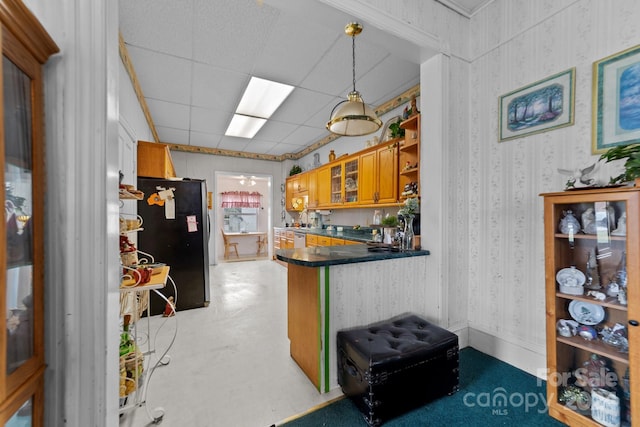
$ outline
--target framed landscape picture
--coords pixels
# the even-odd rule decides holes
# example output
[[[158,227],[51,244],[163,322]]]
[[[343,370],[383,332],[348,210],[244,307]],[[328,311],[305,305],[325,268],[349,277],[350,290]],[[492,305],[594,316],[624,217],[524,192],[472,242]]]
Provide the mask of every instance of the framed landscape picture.
[[[640,45],[639,45],[594,62],[593,67],[593,97],[592,120],[592,154],[600,154],[615,146],[626,145],[640,143]]]
[[[527,135],[543,132],[574,124],[574,101],[575,79],[575,68],[571,68],[511,92],[499,97],[499,142],[521,137]]]

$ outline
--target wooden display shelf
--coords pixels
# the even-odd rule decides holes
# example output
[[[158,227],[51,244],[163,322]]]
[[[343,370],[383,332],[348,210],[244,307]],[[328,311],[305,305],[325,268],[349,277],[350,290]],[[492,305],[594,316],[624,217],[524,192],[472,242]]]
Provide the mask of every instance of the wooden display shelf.
[[[419,172],[419,168],[415,167],[413,168],[401,171],[400,173],[401,175],[405,175],[414,174]]]
[[[598,340],[593,340],[589,341],[579,336],[569,337],[557,336],[556,338],[558,342],[577,348],[579,348],[594,353],[625,364],[629,364],[628,353],[621,353],[614,347],[606,344]]]
[[[409,151],[417,149],[419,147],[419,143],[417,142],[413,142],[415,143],[407,144],[401,144],[399,148],[401,152],[402,151]]]
[[[627,311],[627,306],[623,305],[618,302],[616,297],[608,297],[604,300],[596,300],[593,298],[582,295],[575,295],[563,293],[558,291],[556,294],[557,297],[569,300],[577,300],[586,302],[592,304],[599,305],[603,307],[609,308],[622,311]]]
[[[574,239],[576,239],[597,240],[597,235],[595,234],[574,234]],[[611,240],[625,241],[626,240],[626,236],[620,236],[608,234],[608,238]],[[569,235],[567,234],[559,233],[555,233],[555,237],[558,238],[563,239],[567,239],[568,241]]]
[[[170,268],[169,266],[163,266],[159,273],[152,275],[150,281],[144,284],[139,285],[135,285],[136,281],[132,279],[122,280],[120,287],[121,292],[131,291],[133,290],[138,291],[156,289],[165,288]]]

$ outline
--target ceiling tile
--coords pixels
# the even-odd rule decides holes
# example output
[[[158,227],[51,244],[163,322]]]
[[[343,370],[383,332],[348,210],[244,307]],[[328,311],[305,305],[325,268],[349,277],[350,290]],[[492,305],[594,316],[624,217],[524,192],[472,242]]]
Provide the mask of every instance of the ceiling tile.
[[[300,126],[290,135],[282,140],[282,142],[291,145],[298,146],[298,150],[295,151],[300,151],[300,147],[303,147],[309,144],[309,141],[314,141],[318,139],[327,134],[327,131],[320,130],[316,128],[312,128],[307,126]]]
[[[260,5],[254,0],[194,0],[196,11],[193,26],[194,39],[193,44],[194,60],[232,70],[243,71],[251,70],[254,62],[268,41],[270,33],[276,23],[279,11],[265,4]]]
[[[206,109],[197,107],[193,107],[191,111],[191,128],[195,131],[209,133],[214,133],[220,135],[224,134],[233,114],[234,113],[213,109]]]
[[[191,74],[191,62],[173,56],[131,46],[128,50],[140,82],[141,87],[145,97],[172,102],[186,104],[190,104]]]
[[[278,142],[282,140],[293,133],[297,129],[299,125],[290,123],[286,123],[280,122],[276,120],[268,120],[265,124],[256,135],[255,139]]]
[[[296,152],[300,151],[300,146],[283,143],[280,143],[276,145],[267,153],[269,154],[276,155],[280,155],[292,153],[296,153]]]
[[[203,147],[210,148],[218,148],[218,144],[222,137],[220,135],[214,134],[191,131],[190,134],[190,145]]]
[[[190,123],[190,106],[183,104],[179,104],[147,98],[146,101],[155,125],[175,128],[179,129],[188,130]]]
[[[185,130],[176,129],[167,127],[163,127],[157,126],[156,128],[160,141],[159,142],[180,144],[189,145],[189,132]]]
[[[296,88],[276,112],[272,116],[270,119],[289,123],[302,124],[308,124],[309,117],[319,112],[324,106],[332,101],[335,97],[325,94],[316,92],[301,88]]]
[[[245,147],[251,142],[251,140],[243,138],[223,136],[218,144],[218,148],[227,150],[240,151],[244,151]]]
[[[213,108],[233,112],[236,108],[245,89],[250,79],[250,75],[203,64],[198,63],[194,63],[193,74],[193,80],[192,99],[193,105],[208,108]]]
[[[120,29],[124,38],[129,44],[185,58],[191,58],[192,50],[192,22],[194,13],[192,0],[119,0],[119,13]]]
[[[272,154],[271,150],[280,143],[278,142],[261,140],[253,139],[246,145],[245,150],[247,152],[262,154]]]

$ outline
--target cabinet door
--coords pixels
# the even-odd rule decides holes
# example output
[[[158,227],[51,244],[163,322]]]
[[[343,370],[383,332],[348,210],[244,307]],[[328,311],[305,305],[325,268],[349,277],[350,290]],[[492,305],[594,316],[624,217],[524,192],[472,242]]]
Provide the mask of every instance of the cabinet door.
[[[359,158],[357,157],[344,163],[344,173],[343,196],[343,200],[345,203],[356,204],[359,200]]]
[[[317,184],[318,169],[315,169],[307,173],[307,183],[308,201],[307,208],[317,208],[319,204]]]
[[[332,169],[329,165],[318,169],[317,172],[316,188],[318,201],[317,207],[326,207],[331,205],[332,195],[332,179],[331,175]]]
[[[331,166],[331,170],[330,174],[331,178],[331,199],[330,203],[331,205],[343,203],[343,189],[342,185],[343,179],[343,168],[342,163]]]
[[[398,149],[396,144],[391,145],[378,149],[376,153],[377,167],[377,179],[378,185],[376,199],[376,203],[392,203],[397,201],[398,197]]]
[[[640,191],[634,187],[618,191],[582,191],[559,193],[545,196],[545,245],[547,342],[549,414],[569,425],[596,425],[587,408],[592,388],[614,390],[618,408],[613,415],[619,417],[623,426],[633,411],[635,418],[640,416],[640,399],[629,397],[640,395],[639,366],[637,347],[640,339],[640,287],[640,267],[637,262],[640,256]],[[579,402],[567,402],[557,398],[567,394],[569,389],[572,396],[583,396]],[[579,321],[577,329],[566,321]]]
[[[360,163],[359,204],[372,204],[377,202],[378,180],[378,171],[377,167],[378,161],[376,151],[371,151],[360,155]]]
[[[318,246],[318,237],[317,235],[307,234],[306,237],[306,246],[309,247],[313,247]]]

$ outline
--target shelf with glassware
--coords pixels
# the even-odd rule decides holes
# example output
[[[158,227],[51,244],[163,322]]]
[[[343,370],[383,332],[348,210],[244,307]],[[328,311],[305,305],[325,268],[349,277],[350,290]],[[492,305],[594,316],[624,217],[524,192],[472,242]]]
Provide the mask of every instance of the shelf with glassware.
[[[148,416],[155,424],[164,417],[164,410],[156,407],[152,412],[146,405],[147,388],[155,369],[168,364],[170,360],[169,352],[177,333],[177,325],[169,345],[160,353],[156,348],[155,341],[151,340],[151,331],[149,309],[149,291],[155,292],[166,302],[165,317],[175,317],[175,299],[177,299],[177,291],[174,284],[174,292],[176,296],[167,298],[157,290],[164,288],[168,282],[173,282],[169,275],[170,267],[162,263],[155,262],[153,256],[137,249],[130,236],[142,231],[143,219],[138,215],[128,216],[121,213],[120,224],[120,254],[122,273],[120,285],[120,315],[121,319],[120,344],[120,413],[122,414],[144,405]],[[142,200],[145,196],[130,186],[123,193],[121,185],[120,200]],[[146,322],[141,322],[146,315]],[[165,326],[165,321],[160,326]]]
[[[411,197],[418,197],[420,193],[419,185],[420,181],[420,114],[416,114],[401,122],[400,127],[405,130],[404,141],[400,141],[399,154],[399,177],[398,184],[400,199],[404,200]]]
[[[631,395],[640,395],[640,353],[636,347],[639,341],[640,299],[638,284],[640,280],[640,239],[636,238],[640,233],[640,188],[626,187],[615,189],[593,189],[544,194],[545,239],[547,365],[547,389],[550,416],[570,425],[630,425],[630,418],[640,418],[640,399],[631,399]]]

